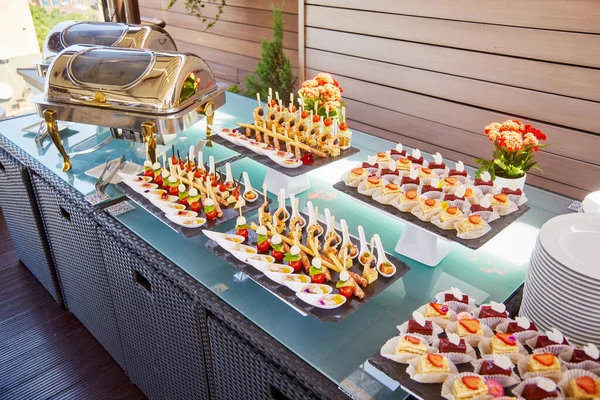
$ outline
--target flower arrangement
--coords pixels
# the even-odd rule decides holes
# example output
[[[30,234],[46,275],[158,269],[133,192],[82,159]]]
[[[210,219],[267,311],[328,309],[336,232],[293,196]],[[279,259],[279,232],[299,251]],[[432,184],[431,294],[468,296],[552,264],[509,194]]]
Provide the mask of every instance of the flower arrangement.
[[[483,171],[488,171],[494,180],[496,176],[503,178],[514,179],[523,177],[531,168],[542,170],[537,166],[537,162],[534,158],[534,153],[548,144],[540,143],[547,139],[545,134],[529,125],[523,124],[520,120],[506,120],[503,124],[495,122],[485,127],[485,132],[492,143],[494,149],[492,161],[480,158],[475,159],[475,162],[481,165],[477,173],[478,178]]]
[[[299,96],[302,100],[304,107],[307,111],[316,110],[316,114],[324,117],[328,115],[330,118],[338,117],[340,107],[345,104],[341,100],[341,96],[343,90],[338,83],[330,74],[324,73],[320,73],[313,79],[307,80],[303,82],[298,92]]]

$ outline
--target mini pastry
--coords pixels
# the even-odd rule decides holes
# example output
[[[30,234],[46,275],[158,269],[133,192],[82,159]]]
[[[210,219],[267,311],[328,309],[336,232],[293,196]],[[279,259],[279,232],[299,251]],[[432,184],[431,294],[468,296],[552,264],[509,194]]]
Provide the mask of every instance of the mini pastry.
[[[452,194],[448,193],[444,195],[444,199],[442,200],[450,202],[451,201],[462,200],[466,199],[463,197],[459,197],[454,194]]]
[[[398,149],[394,148],[395,149],[390,150],[390,154],[393,156],[398,156],[405,157],[406,155],[406,150],[402,149],[400,152]]]
[[[421,202],[419,206],[422,214],[425,215],[437,212],[440,212],[442,209],[442,204],[439,200],[435,199],[421,199]]]
[[[379,168],[379,164],[375,162],[376,163],[371,164],[367,162],[363,162],[362,164],[362,168],[369,169],[377,169]]]
[[[409,335],[405,335],[399,339],[395,347],[395,354],[407,353],[411,354],[420,355],[427,353],[427,346],[418,338]]]
[[[474,182],[475,186],[493,186],[493,181],[489,180],[490,181],[486,181],[482,179],[478,178],[476,178]]]
[[[459,171],[455,169],[450,169],[449,172],[448,176],[462,176],[467,177],[468,175],[466,170]]]
[[[457,224],[456,228],[459,233],[465,233],[477,229],[485,227],[485,223],[482,218],[478,215],[471,215],[468,217],[463,219]]]
[[[400,171],[410,171],[412,167],[412,162],[407,158],[400,158],[400,159],[396,161],[396,169]]]
[[[457,314],[457,320],[469,319],[473,319],[475,318],[471,313],[467,312],[461,312]]]
[[[554,354],[550,353],[537,353],[531,355],[528,362],[528,368],[527,366],[529,372],[541,372],[556,371],[560,371],[561,369],[558,359]]]
[[[385,152],[378,152],[376,156],[376,160],[378,163],[381,162],[388,162],[391,160],[390,155],[389,153]]]
[[[433,303],[428,303],[425,312],[424,316],[430,318],[438,318],[449,319],[450,317],[449,312],[449,308],[445,304]]]
[[[454,380],[452,387],[452,394],[456,400],[462,400],[471,399],[475,397],[484,395],[488,393],[488,389],[483,379],[479,376],[472,375],[470,376],[463,376],[462,378]]]
[[[568,393],[570,397],[577,399],[596,399],[600,397],[600,379],[595,379],[591,377],[587,376],[583,376],[569,380],[568,387]]]
[[[424,168],[420,168],[418,174],[419,178],[435,178],[436,176],[434,172],[429,168],[422,167]]]
[[[424,161],[424,159],[422,156],[418,157],[413,156],[415,155],[411,155],[407,157],[413,164],[423,165]]]
[[[380,173],[381,176],[390,175],[399,176],[399,171],[395,169],[393,170],[387,168],[383,168]]]
[[[385,185],[382,191],[381,195],[384,196],[392,194],[397,194],[402,193],[402,192],[401,188],[397,185],[392,183]]]
[[[398,207],[401,211],[408,212],[414,207],[418,204],[420,198],[416,190],[408,190],[407,192],[401,193],[398,199]]]
[[[523,193],[521,189],[518,188],[516,189],[505,188],[507,187],[501,189],[501,193],[503,194],[510,195],[514,195],[519,196],[523,195]]]
[[[440,353],[457,353],[466,354],[467,350],[466,344],[465,340],[460,338],[457,334],[448,333],[448,338],[441,338],[439,341],[438,348]]]
[[[401,185],[410,184],[420,185],[420,177],[412,178],[406,174],[405,176],[403,176],[401,181]]]
[[[469,304],[469,300],[470,300],[468,295],[464,294],[457,288],[452,287],[450,291],[444,294],[444,301],[453,301],[460,302],[465,304]]]
[[[471,213],[482,212],[494,212],[493,207],[483,207],[482,205],[478,204],[472,204],[470,209]]]
[[[434,170],[445,170],[446,166],[444,162],[440,163],[433,162],[428,164],[429,169]]]
[[[445,188],[453,188],[457,187],[461,185],[461,182],[455,177],[447,177],[442,180],[442,187]]]
[[[516,317],[514,321],[509,322],[507,326],[507,333],[516,333],[526,331],[537,331],[537,328],[534,323],[529,321],[526,317]]]
[[[456,207],[450,207],[445,210],[444,210],[439,214],[438,215],[440,222],[444,222],[461,218],[464,214]]]
[[[479,336],[483,336],[483,329],[481,324],[479,320],[475,319],[464,319],[459,321],[458,320],[456,327],[458,335],[462,337],[467,336],[474,335]]]
[[[555,383],[548,379],[541,379],[536,383],[530,383],[525,385],[520,396],[526,400],[541,400],[546,398],[559,397],[559,394]]]
[[[423,185],[421,189],[421,193],[424,194],[428,192],[443,192],[443,189],[441,188],[435,187],[428,184],[424,185]]]
[[[366,185],[365,189],[367,190],[375,188],[382,187],[383,186],[383,182],[382,178],[375,175],[372,175],[368,177],[366,181]]]
[[[489,345],[490,352],[493,354],[503,354],[518,353],[519,349],[516,338],[512,334],[502,333],[497,333],[492,338]]]
[[[487,359],[482,361],[480,367],[479,374],[484,375],[498,375],[511,376],[513,372],[513,368],[514,366],[509,358],[505,356],[500,356],[493,359]]]
[[[505,194],[497,194],[492,196],[491,195],[490,199],[492,206],[506,206],[510,205],[510,201],[507,195]]]
[[[427,355],[420,358],[415,369],[417,374],[429,374],[450,373],[450,369],[449,362],[447,358],[441,355],[432,353],[428,353]]]
[[[570,362],[573,363],[579,363],[585,361],[592,361],[600,363],[600,353],[598,349],[595,345],[591,344],[587,344],[583,349],[574,349],[572,355]]]
[[[566,338],[562,334],[561,332],[554,328],[552,328],[551,331],[547,331],[545,335],[538,335],[535,348],[541,348],[546,347],[552,345],[567,345],[569,344]]]
[[[508,314],[505,307],[503,303],[497,303],[492,301],[489,305],[485,305],[481,306],[479,314],[479,318],[508,318]]]
[[[363,168],[355,168],[350,171],[349,177],[348,175],[348,182],[351,183],[358,180],[364,179],[368,175],[367,171]]]
[[[408,321],[407,333],[414,333],[421,334],[427,336],[431,336],[433,333],[433,326],[431,321],[427,320],[426,320],[424,325],[419,324],[416,320],[412,319]]]

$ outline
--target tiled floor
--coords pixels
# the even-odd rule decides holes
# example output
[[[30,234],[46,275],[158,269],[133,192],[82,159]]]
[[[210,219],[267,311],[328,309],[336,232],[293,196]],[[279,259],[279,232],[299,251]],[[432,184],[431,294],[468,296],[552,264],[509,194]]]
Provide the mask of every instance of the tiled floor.
[[[0,399],[75,399],[79,400],[122,399],[145,399],[143,393],[131,383],[123,371],[86,329],[72,314],[58,305],[29,271],[18,259],[5,224],[4,219],[0,211]]]

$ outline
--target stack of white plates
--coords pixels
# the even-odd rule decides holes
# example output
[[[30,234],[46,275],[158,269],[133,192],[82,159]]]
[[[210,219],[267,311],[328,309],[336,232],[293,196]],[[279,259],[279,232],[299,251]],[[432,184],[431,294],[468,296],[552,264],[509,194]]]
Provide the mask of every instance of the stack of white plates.
[[[522,305],[520,313],[535,322],[541,330],[547,330],[553,327],[558,328],[572,343],[582,345],[588,343],[600,344],[600,215],[578,214],[574,213],[555,217],[542,226],[530,263],[526,279]]]

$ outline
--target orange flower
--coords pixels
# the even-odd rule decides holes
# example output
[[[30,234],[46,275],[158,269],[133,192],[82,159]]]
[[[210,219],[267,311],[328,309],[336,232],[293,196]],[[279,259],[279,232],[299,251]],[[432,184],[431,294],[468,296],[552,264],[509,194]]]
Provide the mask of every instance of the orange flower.
[[[539,141],[538,140],[533,133],[526,133],[524,136],[524,141],[523,141],[525,146],[534,145],[532,146],[537,147],[539,145]]]
[[[520,132],[520,126],[519,121],[515,122],[514,120],[508,120],[503,123],[499,129],[500,132],[509,131],[515,131]]]
[[[497,139],[497,143],[499,147],[503,147],[510,151],[517,151],[523,149],[524,145],[522,136],[520,131],[505,130],[505,131],[501,132],[501,136]]]

